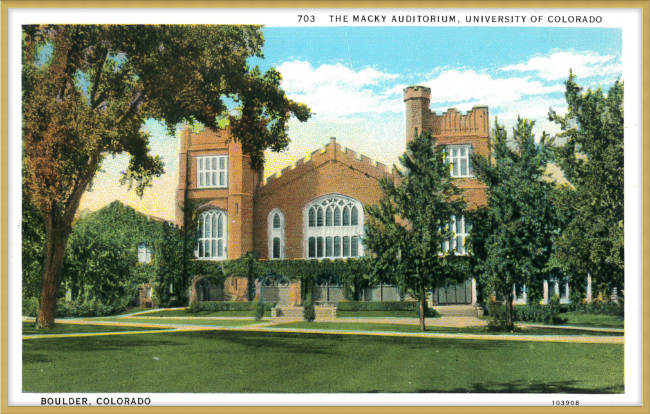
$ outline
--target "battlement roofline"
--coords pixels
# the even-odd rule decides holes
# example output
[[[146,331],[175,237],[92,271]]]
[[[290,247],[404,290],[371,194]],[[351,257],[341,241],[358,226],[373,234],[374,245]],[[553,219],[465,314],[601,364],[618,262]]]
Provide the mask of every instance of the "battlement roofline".
[[[443,110],[439,116],[436,111],[430,111],[432,115],[438,117],[442,117],[448,115],[452,113],[457,114],[461,116],[468,116],[473,113],[477,110],[487,110],[490,108],[486,105],[480,105],[475,105],[470,109],[464,112],[459,110],[454,107],[449,107],[444,112]]]
[[[407,101],[411,99],[421,99],[430,100],[431,94],[431,88],[425,86],[419,85],[410,86],[403,89],[404,97],[404,101]]]
[[[314,151],[309,155],[298,160],[267,178],[264,183],[259,189],[260,193],[266,193],[284,185],[308,172],[317,168],[326,163],[334,161],[345,165],[366,175],[379,179],[385,176],[396,176],[396,172],[393,168],[386,165],[348,148],[342,146],[336,143],[336,138],[330,138],[330,142],[324,146]]]

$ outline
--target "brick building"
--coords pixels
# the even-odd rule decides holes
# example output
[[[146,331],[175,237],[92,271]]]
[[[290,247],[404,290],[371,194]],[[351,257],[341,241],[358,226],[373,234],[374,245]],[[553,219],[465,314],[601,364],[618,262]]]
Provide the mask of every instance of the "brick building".
[[[247,156],[242,153],[241,145],[230,139],[230,131],[228,127],[220,130],[194,133],[188,128],[182,131],[177,196],[177,223],[183,225],[183,210],[187,204],[199,212],[199,241],[196,253],[198,260],[216,260],[235,259],[250,250],[256,250],[262,259],[295,259],[360,257],[365,254],[361,240],[364,230],[363,204],[377,204],[382,195],[378,180],[385,176],[394,176],[392,169],[342,146],[333,138],[328,144],[263,181],[262,175],[251,170]],[[412,140],[415,134],[425,131],[432,132],[440,144],[448,146],[447,161],[470,206],[485,204],[485,186],[475,178],[469,161],[471,153],[490,156],[488,107],[476,106],[465,115],[452,108],[439,116],[429,109],[431,89],[419,86],[404,89],[404,100],[406,108],[406,142]],[[449,247],[464,251],[464,239],[468,232],[463,218],[459,217],[453,226],[457,236]],[[472,291],[463,296],[466,303],[476,302],[475,283],[467,281]],[[245,280],[226,280],[226,286],[236,285],[240,291]]]

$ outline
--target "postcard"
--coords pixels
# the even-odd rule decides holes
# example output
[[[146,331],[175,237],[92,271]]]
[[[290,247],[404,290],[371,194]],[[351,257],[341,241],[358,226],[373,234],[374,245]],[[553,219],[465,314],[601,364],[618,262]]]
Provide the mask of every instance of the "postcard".
[[[242,3],[233,8],[22,8],[8,8],[8,171],[8,324],[8,381],[5,407],[94,407],[270,406],[640,406],[642,402],[642,339],[641,185],[643,128],[642,63],[649,53],[642,39],[641,8],[495,8],[372,8],[365,5],[348,8],[250,8]]]

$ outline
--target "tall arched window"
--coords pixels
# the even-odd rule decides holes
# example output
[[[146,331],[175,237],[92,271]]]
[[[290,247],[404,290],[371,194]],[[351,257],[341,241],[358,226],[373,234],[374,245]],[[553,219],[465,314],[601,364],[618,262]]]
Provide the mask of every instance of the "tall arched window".
[[[304,258],[335,258],[358,257],[363,256],[363,246],[361,242],[364,225],[362,204],[358,201],[349,197],[340,195],[327,195],[314,200],[306,205],[303,211],[304,243]]]
[[[284,259],[284,249],[285,245],[284,236],[284,214],[277,208],[271,211],[268,216],[268,243],[269,251],[268,255],[269,259]]]
[[[198,224],[198,245],[195,253],[198,259],[213,260],[225,260],[227,257],[227,216],[224,211],[215,209],[204,212],[200,214]]]

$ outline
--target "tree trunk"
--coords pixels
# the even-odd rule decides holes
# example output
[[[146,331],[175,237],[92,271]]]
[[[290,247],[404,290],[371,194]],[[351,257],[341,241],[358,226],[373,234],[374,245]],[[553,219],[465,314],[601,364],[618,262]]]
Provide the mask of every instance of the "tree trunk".
[[[46,219],[46,242],[44,256],[44,263],[42,273],[42,287],[38,305],[38,312],[36,320],[36,324],[37,328],[51,328],[54,324],[57,296],[59,290],[66,247],[69,236],[71,232],[71,223],[65,223],[66,219],[55,216],[57,214],[50,214]]]
[[[419,320],[421,332],[426,330],[426,328],[425,319],[427,306],[426,299],[426,295],[425,288],[422,286],[420,290],[420,313],[419,311],[420,317],[420,322]]]
[[[507,296],[506,303],[506,323],[507,329],[511,330],[514,329],[514,310],[513,305],[514,301],[514,297],[513,293],[509,293]]]

